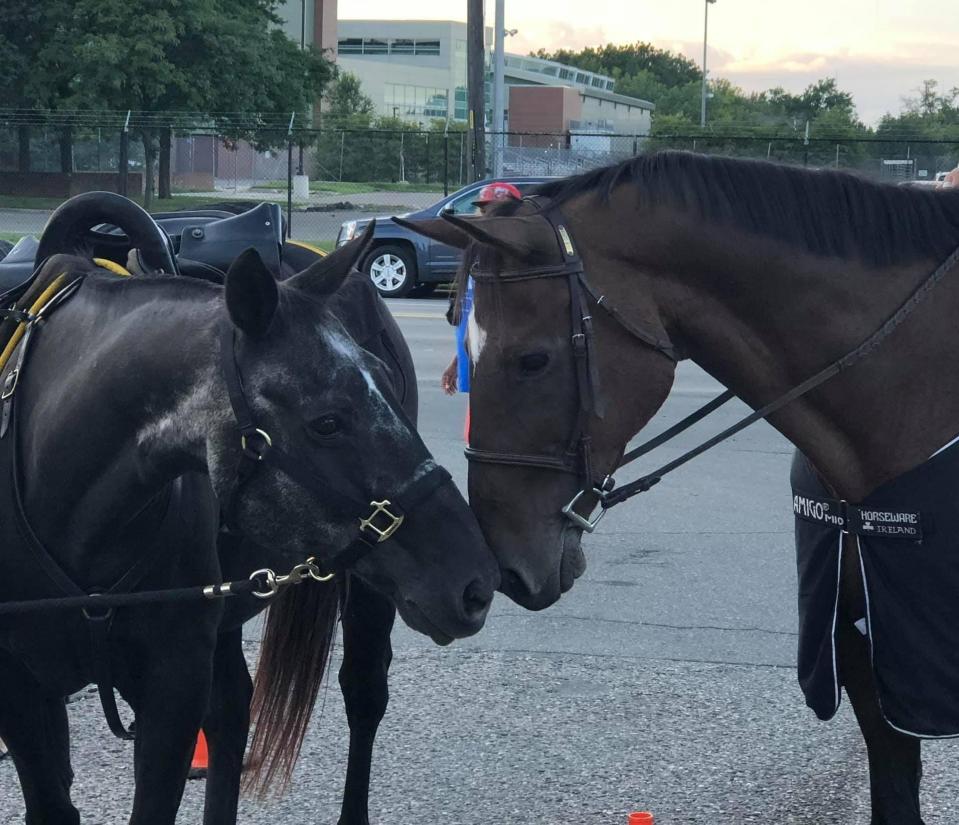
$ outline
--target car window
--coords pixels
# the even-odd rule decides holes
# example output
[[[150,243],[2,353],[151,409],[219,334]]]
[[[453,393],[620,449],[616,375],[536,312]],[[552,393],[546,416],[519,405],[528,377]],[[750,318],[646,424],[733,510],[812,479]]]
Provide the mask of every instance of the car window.
[[[445,209],[454,214],[461,215],[466,215],[479,214],[479,208],[472,203],[478,195],[478,189],[471,189],[471,190],[457,198],[449,202]]]
[[[479,193],[480,187],[472,189],[449,202],[443,210],[458,215],[474,215],[479,214],[479,208],[472,203],[477,197]],[[539,185],[540,181],[533,182],[515,182],[514,185],[524,194],[534,187]]]

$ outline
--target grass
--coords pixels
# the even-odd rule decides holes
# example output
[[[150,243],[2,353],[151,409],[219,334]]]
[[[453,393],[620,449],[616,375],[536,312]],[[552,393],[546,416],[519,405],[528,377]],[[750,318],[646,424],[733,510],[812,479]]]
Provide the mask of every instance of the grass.
[[[18,233],[0,232],[0,240],[3,240],[15,243],[21,239],[25,233]]]
[[[394,192],[443,192],[443,183],[437,183],[360,182],[326,181],[314,181],[310,180],[310,191],[314,193],[353,194],[360,194],[385,191]],[[285,190],[287,185],[286,180],[272,180],[253,186],[253,190]]]
[[[65,198],[10,195],[0,195],[0,208],[15,209],[40,209],[47,210],[56,208],[64,202]],[[154,199],[151,208],[153,212],[172,211],[209,204],[216,201],[230,201],[229,197],[218,198],[207,196],[175,196],[168,199]],[[273,198],[268,196],[261,199],[265,201],[285,204],[285,198]],[[137,196],[131,199],[142,206],[142,197]]]

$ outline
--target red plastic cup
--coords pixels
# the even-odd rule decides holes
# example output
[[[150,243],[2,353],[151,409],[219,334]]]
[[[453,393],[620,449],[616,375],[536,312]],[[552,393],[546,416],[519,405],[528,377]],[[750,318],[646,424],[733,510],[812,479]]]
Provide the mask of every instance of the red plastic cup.
[[[629,814],[628,821],[628,825],[654,825],[654,817],[652,813],[648,812],[634,812]]]

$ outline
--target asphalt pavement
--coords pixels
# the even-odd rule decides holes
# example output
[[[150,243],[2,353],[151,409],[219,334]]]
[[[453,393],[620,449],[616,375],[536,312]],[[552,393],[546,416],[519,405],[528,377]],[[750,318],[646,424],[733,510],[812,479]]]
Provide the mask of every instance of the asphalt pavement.
[[[624,825],[629,810],[651,810],[658,825],[711,825],[718,822],[781,825],[866,825],[869,821],[865,751],[847,702],[832,722],[820,723],[806,707],[796,680],[796,584],[788,476],[791,448],[772,428],[762,422],[679,470],[649,493],[611,512],[585,544],[590,567],[572,590],[546,612],[528,613],[499,596],[482,634],[441,649],[402,626],[394,632],[395,657],[390,673],[391,703],[376,745],[370,819],[377,825],[481,825]],[[335,679],[322,696],[289,794],[269,801],[242,800],[240,822],[249,825],[336,823],[345,768],[347,728]],[[465,397],[448,398],[439,390],[439,375],[451,356],[452,337],[439,299],[390,302],[413,349],[420,382],[421,428],[426,442],[462,485],[467,472],[461,449]],[[125,823],[132,794],[132,746],[111,738],[92,693],[70,704],[76,800],[85,823]],[[924,743],[923,807],[927,825],[952,825],[959,820],[959,747],[946,742]],[[694,365],[681,364],[673,393],[644,436],[669,426],[720,389]],[[745,408],[733,402],[649,460],[668,459],[741,416]],[[22,810],[12,765],[0,762],[0,822],[22,821]],[[203,782],[190,782],[178,823],[201,821]],[[251,664],[258,653],[256,625],[248,627],[246,649]]]

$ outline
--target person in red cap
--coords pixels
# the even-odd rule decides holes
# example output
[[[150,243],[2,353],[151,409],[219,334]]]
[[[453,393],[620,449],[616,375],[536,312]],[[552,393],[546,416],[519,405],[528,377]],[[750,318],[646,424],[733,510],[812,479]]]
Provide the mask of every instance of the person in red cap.
[[[457,350],[452,360],[441,376],[441,386],[446,394],[453,395],[458,391],[469,392],[469,371],[470,361],[467,349],[466,338],[467,323],[472,302],[473,280],[468,278],[466,292],[464,297],[456,334]],[[474,202],[481,214],[485,214],[490,205],[499,201],[515,199],[522,200],[522,194],[516,186],[507,182],[492,182],[484,186]]]

